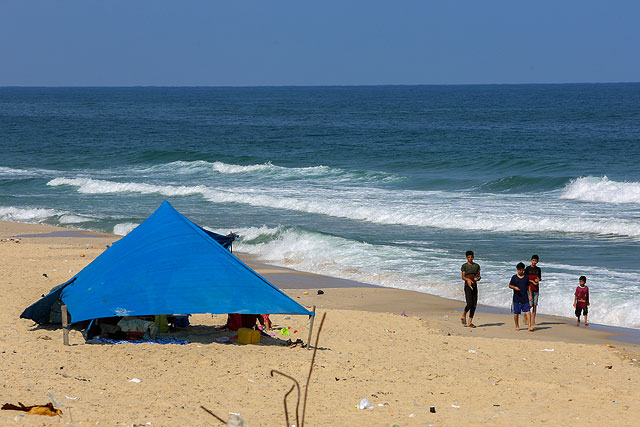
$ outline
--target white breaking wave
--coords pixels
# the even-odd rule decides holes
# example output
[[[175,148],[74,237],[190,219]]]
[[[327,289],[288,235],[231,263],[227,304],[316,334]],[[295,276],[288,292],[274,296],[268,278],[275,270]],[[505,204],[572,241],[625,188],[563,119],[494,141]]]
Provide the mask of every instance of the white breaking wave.
[[[224,174],[232,174],[245,173],[259,171],[269,171],[288,170],[286,168],[275,166],[270,162],[264,164],[248,165],[241,165],[227,164],[222,162],[216,161],[211,166],[214,171]],[[322,166],[315,168],[300,168],[292,169],[301,171],[318,169],[326,171],[328,168]]]
[[[143,194],[161,194],[167,196],[183,196],[203,194],[210,190],[203,186],[177,186],[157,185],[142,183],[123,183],[104,180],[97,180],[89,178],[55,178],[46,184],[50,186],[57,186],[68,185],[78,187],[78,192],[86,194],[101,194],[124,193],[129,192]]]
[[[210,162],[200,160],[198,161],[176,161],[147,168],[134,170],[134,172],[145,174],[191,175],[206,176],[225,175],[234,176],[240,179],[249,177],[253,179],[310,180],[316,181],[329,180],[333,183],[338,182],[356,182],[385,183],[404,180],[405,178],[392,174],[380,172],[352,171],[320,165],[315,166],[291,168],[275,165],[270,162],[260,164],[242,165],[230,164],[218,161]]]
[[[49,218],[56,217],[66,214],[64,212],[51,209],[33,208],[0,207],[0,220],[15,222],[39,223]]]
[[[255,255],[261,259],[273,264],[298,270],[388,287],[418,290],[433,281],[428,276],[416,273],[421,269],[437,275],[439,271],[438,267],[425,268],[424,252],[415,253],[408,248],[376,245],[324,234],[283,227],[272,228],[263,226],[238,230],[240,237],[234,244],[234,249],[239,252]]]
[[[576,212],[560,204],[540,204],[516,195],[504,195],[502,200],[484,198],[470,194],[421,191],[390,191],[381,189],[340,187],[333,190],[295,187],[267,188],[211,188],[203,185],[191,186],[179,186],[99,180],[88,178],[55,178],[46,184],[52,186],[68,185],[77,187],[79,193],[94,194],[124,193],[157,194],[170,197],[198,195],[213,203],[236,203],[324,215],[381,224],[499,232],[545,232],[578,233],[640,237],[640,223],[631,219],[602,217]]]
[[[459,255],[413,248],[376,245],[289,227],[271,227],[263,226],[238,230],[241,238],[233,244],[236,251],[253,255],[271,264],[303,271],[383,286],[423,292],[464,301],[463,287],[459,277],[459,267],[464,261]],[[539,313],[573,318],[573,295],[579,275],[586,273],[591,293],[590,321],[595,323],[636,328],[640,327],[640,314],[631,309],[639,304],[640,286],[636,290],[620,287],[620,283],[637,283],[640,276],[635,272],[610,270],[578,265],[565,267],[569,272],[554,272],[551,265],[542,265],[545,272],[541,288]],[[495,263],[482,262],[483,279],[480,283],[480,304],[510,309],[513,292],[505,286],[514,271],[515,260]]]
[[[47,175],[51,176],[53,174],[60,173],[52,170],[40,169],[24,169],[0,166],[0,176],[9,177],[33,177],[43,175]]]
[[[123,236],[125,236],[140,224],[134,223],[119,223],[121,224],[116,224],[113,229],[113,234]]]
[[[571,181],[564,189],[561,198],[590,202],[611,203],[635,203],[640,204],[640,182],[620,182],[609,180],[606,176],[600,177],[590,177],[582,177]]]
[[[197,161],[176,161],[168,163],[156,165],[140,169],[133,169],[134,172],[143,174],[150,173],[156,174],[157,173],[168,173],[181,175],[198,174],[212,170],[211,169],[211,163],[201,160]],[[126,168],[118,171],[125,174],[128,170]]]
[[[6,167],[1,167],[0,165],[0,176],[14,176],[18,175],[19,176],[30,175],[32,174],[28,171],[23,169],[17,169]]]
[[[590,295],[589,320],[593,323],[634,328],[640,328],[640,313],[633,309],[640,301],[639,295],[640,287],[629,288],[629,284],[638,283],[638,274],[622,272],[600,271],[595,270],[591,273],[587,273]],[[569,266],[577,272],[573,274],[559,272],[545,273],[540,286],[538,313],[556,315],[574,319],[573,295],[583,268],[579,266]],[[510,308],[512,299],[512,291],[506,292],[504,285],[500,286],[495,277],[484,275],[480,293],[479,303],[497,307]],[[500,277],[503,283],[507,283],[509,274]],[[619,285],[624,282],[624,287]],[[634,276],[629,279],[630,274]]]
[[[65,214],[61,216],[60,215],[59,222],[62,224],[74,224],[86,222],[94,220],[94,218],[86,216],[70,214]]]
[[[5,207],[0,207],[0,220],[3,220],[13,222],[36,223],[41,223],[49,220],[56,221],[62,225],[76,224],[95,220],[95,218],[90,216],[80,215],[54,209],[40,208],[27,208]]]
[[[142,172],[167,172],[183,174],[209,172],[213,172],[221,174],[244,174],[258,172],[270,172],[305,175],[306,174],[327,174],[331,169],[325,166],[318,166],[302,168],[289,168],[277,166],[269,162],[261,164],[243,165],[228,164],[220,161],[210,162],[199,160],[197,161],[176,161],[165,164],[155,165],[151,167],[139,170]]]

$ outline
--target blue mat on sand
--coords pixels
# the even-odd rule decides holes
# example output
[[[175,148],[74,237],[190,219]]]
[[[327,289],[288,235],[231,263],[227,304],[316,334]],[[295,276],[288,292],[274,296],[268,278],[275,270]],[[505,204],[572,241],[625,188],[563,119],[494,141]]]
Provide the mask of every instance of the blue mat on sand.
[[[130,340],[116,340],[107,338],[95,337],[87,341],[87,343],[114,344],[120,344],[124,343],[135,344],[143,344],[147,343],[158,344],[170,344],[185,345],[189,343],[189,341],[168,337],[161,337],[154,339],[132,341]]]

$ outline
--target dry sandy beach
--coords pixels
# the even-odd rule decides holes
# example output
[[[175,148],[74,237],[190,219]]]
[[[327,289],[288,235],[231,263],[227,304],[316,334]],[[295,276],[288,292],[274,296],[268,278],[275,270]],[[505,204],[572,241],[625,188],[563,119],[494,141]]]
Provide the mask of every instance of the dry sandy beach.
[[[355,426],[584,425],[636,425],[640,415],[640,345],[612,340],[604,331],[580,329],[560,319],[540,317],[540,330],[514,332],[512,315],[476,313],[477,329],[463,328],[458,319],[463,303],[409,291],[372,287],[265,265],[251,259],[246,259],[257,271],[305,306],[317,306],[316,332],[323,314],[327,313],[309,387],[305,421],[307,426]],[[189,341],[188,345],[127,344],[109,345],[85,344],[80,331],[71,331],[71,347],[63,346],[61,329],[36,327],[31,320],[19,319],[20,313],[56,285],[64,282],[99,255],[117,236],[74,232],[54,227],[0,222],[1,298],[5,306],[0,315],[0,351],[3,370],[0,403],[46,404],[52,395],[64,415],[52,418],[0,410],[0,425],[151,425],[156,426],[223,425],[200,407],[204,406],[225,420],[236,412],[251,426],[285,425],[283,399],[291,381],[269,374],[273,368],[297,378],[304,387],[313,352],[305,348],[282,346],[288,337],[265,338],[260,345],[219,344],[214,340],[225,334],[213,329],[224,322],[225,315],[193,315],[190,328],[172,335]],[[307,340],[307,317],[273,315],[276,330],[286,325],[296,332],[290,338]],[[364,397],[374,406],[372,410],[359,410],[354,407]],[[290,422],[295,425],[295,393],[289,400]]]

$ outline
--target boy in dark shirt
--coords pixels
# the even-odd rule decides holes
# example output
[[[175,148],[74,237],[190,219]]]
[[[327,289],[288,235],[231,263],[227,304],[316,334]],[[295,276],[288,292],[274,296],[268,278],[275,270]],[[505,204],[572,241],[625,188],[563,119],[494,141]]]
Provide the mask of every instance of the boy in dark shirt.
[[[528,331],[534,331],[534,328],[531,322],[530,315],[530,309],[531,291],[529,285],[529,277],[525,275],[525,264],[521,262],[516,265],[517,274],[513,275],[509,284],[509,288],[514,290],[512,307],[512,311],[514,315],[515,328],[516,332],[520,330],[519,323],[519,317],[520,313],[524,313],[525,318],[529,326]]]
[[[464,289],[466,304],[461,318],[461,322],[465,327],[476,328],[473,321],[478,299],[478,293],[477,282],[481,279],[480,274],[480,266],[474,262],[474,252],[469,250],[466,253],[467,262],[461,266],[461,276],[464,282]],[[468,322],[466,319],[467,313],[469,314]]]
[[[536,326],[536,315],[538,303],[539,293],[539,283],[541,280],[541,268],[536,266],[539,261],[539,256],[535,254],[531,258],[531,265],[526,267],[524,273],[529,279],[529,284],[531,292],[531,297],[530,304],[532,309],[531,316],[532,326]]]
[[[580,316],[583,312],[584,316],[584,328],[588,327],[588,322],[587,318],[588,312],[588,306],[590,305],[589,298],[589,289],[586,285],[587,278],[584,276],[579,277],[579,285],[576,289],[574,295],[574,302],[575,314],[577,318],[577,328],[580,324]]]

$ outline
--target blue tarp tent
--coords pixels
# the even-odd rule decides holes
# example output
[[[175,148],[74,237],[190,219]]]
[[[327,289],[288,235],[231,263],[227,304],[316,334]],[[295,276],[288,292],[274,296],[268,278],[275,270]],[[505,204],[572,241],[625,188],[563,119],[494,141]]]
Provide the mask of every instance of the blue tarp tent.
[[[53,303],[59,300],[66,305],[73,323],[96,318],[124,316],[191,313],[235,313],[250,314],[270,313],[312,315],[309,311],[267,281],[221,245],[206,231],[183,216],[165,201],[153,214],[126,236],[116,242],[69,281],[55,288],[46,296],[26,309],[21,316],[43,324],[49,322],[49,311]]]

